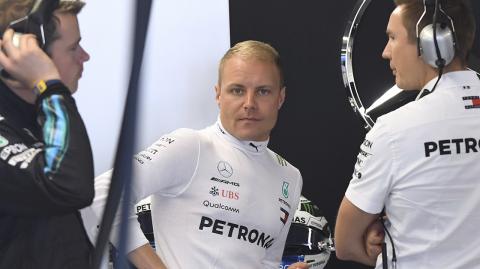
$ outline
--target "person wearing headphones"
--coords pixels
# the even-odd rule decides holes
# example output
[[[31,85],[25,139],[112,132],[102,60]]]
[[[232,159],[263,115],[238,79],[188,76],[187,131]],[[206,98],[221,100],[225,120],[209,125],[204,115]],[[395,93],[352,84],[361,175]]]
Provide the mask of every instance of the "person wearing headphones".
[[[388,40],[382,56],[389,61],[397,86],[406,90],[423,89],[416,100],[379,118],[361,145],[353,175],[339,209],[335,232],[336,254],[339,259],[352,260],[378,268],[419,269],[444,268],[480,268],[480,229],[480,117],[480,81],[476,73],[466,69],[467,59],[474,40],[475,22],[467,1],[463,0],[432,1],[428,0],[395,0],[396,7],[391,14],[386,31]],[[385,221],[385,237],[381,221]],[[382,247],[384,239],[387,244]],[[385,216],[380,218],[383,211]]]
[[[243,41],[229,49],[220,62],[218,83],[215,88],[217,102],[221,112],[216,123],[202,130],[180,129],[164,136],[134,157],[134,173],[131,191],[132,200],[130,218],[132,231],[127,249],[131,261],[139,268],[268,268],[275,269],[279,268],[289,228],[300,198],[302,179],[300,171],[267,147],[271,131],[276,124],[278,113],[285,99],[285,88],[278,52],[268,44],[257,41]],[[141,230],[134,211],[134,204],[150,195],[153,227],[157,257]],[[107,172],[95,179],[96,196],[92,208],[97,215],[101,217],[110,184],[111,172]],[[118,221],[112,233],[114,246],[118,244]],[[295,264],[300,268],[307,268],[305,264]]]
[[[71,94],[77,90],[77,84],[83,69],[83,64],[89,57],[79,44],[80,34],[76,16],[85,4],[80,1],[61,1],[52,14],[34,13],[44,19],[43,32],[46,42],[42,49],[37,40],[42,38],[31,34],[19,34],[10,29],[11,23],[28,15],[28,21],[33,22],[30,16],[35,4],[33,0],[9,0],[0,2],[0,32],[4,33],[0,43],[0,65],[2,72],[0,79],[0,268],[77,269],[90,268],[90,257],[92,248],[84,229],[78,210],[89,205],[94,198],[94,182],[93,159],[89,141],[84,125]]]

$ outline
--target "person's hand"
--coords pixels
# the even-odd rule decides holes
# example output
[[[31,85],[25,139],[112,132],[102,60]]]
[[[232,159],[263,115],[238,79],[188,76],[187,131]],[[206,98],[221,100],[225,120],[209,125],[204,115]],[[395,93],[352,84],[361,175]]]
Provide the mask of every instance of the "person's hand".
[[[20,38],[19,46],[17,47],[12,43],[14,32],[10,28],[4,33],[3,38],[0,42],[0,64],[10,75],[14,79],[21,84],[24,88],[31,89],[41,80],[61,79],[59,73],[54,63],[38,45],[35,36],[30,34],[23,34]]]
[[[383,226],[379,219],[377,220],[371,224],[367,229],[366,233],[365,234],[365,249],[368,256],[374,258],[378,257],[378,256],[382,251],[382,244],[384,240],[385,235]]]
[[[299,262],[292,264],[287,268],[290,269],[308,269],[310,266],[306,263],[302,262]]]

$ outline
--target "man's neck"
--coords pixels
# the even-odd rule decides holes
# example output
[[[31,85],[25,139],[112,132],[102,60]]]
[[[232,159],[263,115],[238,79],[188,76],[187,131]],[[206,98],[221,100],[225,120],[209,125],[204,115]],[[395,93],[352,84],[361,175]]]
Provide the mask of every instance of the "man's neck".
[[[450,72],[461,71],[466,70],[466,66],[457,58],[454,58],[452,62],[443,69],[443,74],[449,73]],[[428,75],[424,84],[425,85],[430,81],[439,75],[439,69],[431,68],[430,69],[429,75]]]
[[[34,105],[37,97],[35,93],[32,89],[27,89],[23,87],[16,81],[11,80],[2,78],[0,78],[7,86],[11,91],[19,97],[26,102]]]

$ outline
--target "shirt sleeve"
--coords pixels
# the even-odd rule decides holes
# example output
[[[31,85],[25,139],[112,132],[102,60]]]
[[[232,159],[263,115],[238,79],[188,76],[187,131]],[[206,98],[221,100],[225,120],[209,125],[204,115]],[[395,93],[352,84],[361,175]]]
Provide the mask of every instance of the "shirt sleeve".
[[[148,242],[140,228],[135,211],[135,204],[141,200],[153,194],[157,195],[174,196],[179,194],[187,188],[197,167],[200,149],[199,138],[195,131],[186,129],[180,129],[162,137],[146,149],[134,156],[133,167],[134,175],[132,180],[131,201],[129,216],[129,234],[127,252],[132,251]],[[100,219],[107,199],[112,171],[108,171],[95,179],[95,188],[96,194],[92,208],[96,216]],[[113,225],[111,240],[114,245],[118,245],[119,239],[118,233],[120,229],[120,217],[118,213]]]
[[[67,88],[61,83],[55,83],[37,99],[38,121],[42,130],[42,137],[36,138],[25,129],[20,130],[7,123],[9,119],[4,119],[0,123],[0,135],[6,140],[0,148],[0,212],[5,212],[10,215],[23,216],[44,216],[61,214],[82,208],[90,204],[94,195],[94,184],[93,159],[90,144],[84,124],[78,112],[76,105]],[[25,142],[38,140],[35,142]]]
[[[387,131],[387,126],[382,122],[380,118],[370,132],[366,136],[360,147],[360,151],[357,157],[352,178],[350,182],[345,195],[347,199],[360,209],[371,214],[377,214],[382,211],[392,186],[393,174],[392,172],[395,161],[392,149],[392,144],[391,137]]]
[[[294,193],[294,197],[293,201],[296,201],[292,205],[290,214],[291,214],[284,226],[278,238],[274,242],[266,251],[266,255],[263,263],[265,268],[272,269],[278,269],[281,263],[284,249],[285,247],[286,241],[291,224],[296,210],[300,201],[300,199],[303,182],[300,172],[298,172],[299,179]]]

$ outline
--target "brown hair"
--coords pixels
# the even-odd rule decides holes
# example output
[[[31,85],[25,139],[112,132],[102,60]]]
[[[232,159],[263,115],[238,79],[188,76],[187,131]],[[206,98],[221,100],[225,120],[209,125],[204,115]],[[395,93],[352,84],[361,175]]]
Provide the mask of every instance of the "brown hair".
[[[35,0],[1,0],[0,5],[0,34],[4,32],[12,21],[22,18],[29,14],[33,7]],[[69,14],[77,15],[81,11],[85,4],[82,0],[60,0],[58,6],[55,11],[56,13]],[[47,41],[46,48],[55,40],[59,38],[57,31],[58,23],[59,23],[58,18],[54,16],[53,19],[49,20],[44,26],[45,34]]]
[[[475,19],[471,11],[471,7],[467,0],[452,0],[444,1],[440,0],[443,11],[452,19],[456,34],[456,56],[461,60],[462,64],[466,64],[469,53],[472,48],[475,36]],[[424,10],[423,0],[393,0],[397,6],[402,6],[403,10],[402,16],[404,25],[407,30],[410,42],[416,42],[416,25]],[[428,19],[428,13],[425,18],[419,23],[419,32],[427,25],[432,23],[432,19]]]
[[[253,59],[273,63],[277,68],[279,72],[280,82],[280,86],[283,87],[284,83],[283,71],[281,65],[279,53],[270,45],[266,43],[258,41],[252,40],[249,40],[238,43],[227,51],[220,61],[219,68],[218,83],[220,84],[223,69],[226,61],[231,58],[235,56],[239,56],[243,59]]]

